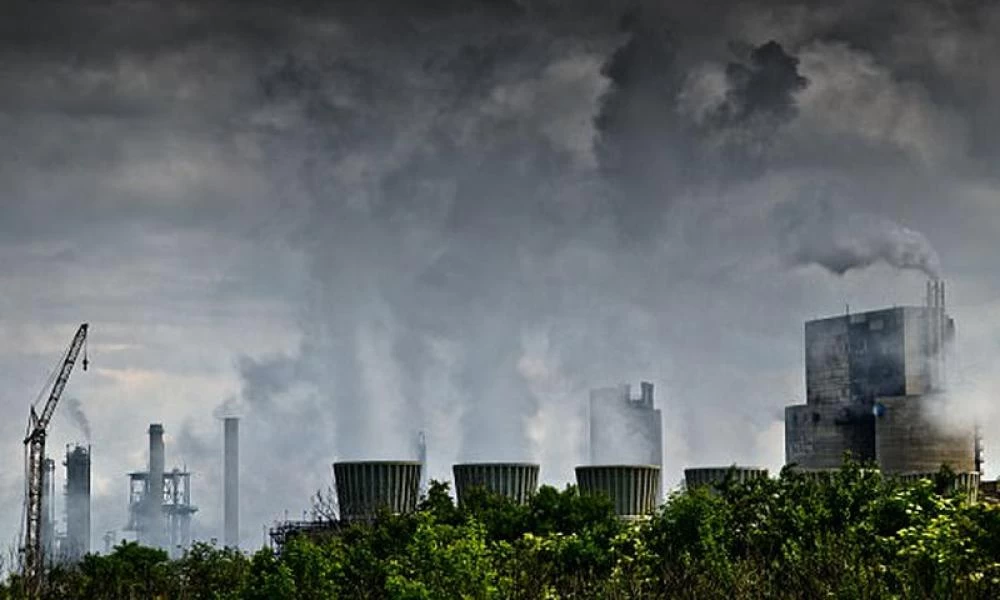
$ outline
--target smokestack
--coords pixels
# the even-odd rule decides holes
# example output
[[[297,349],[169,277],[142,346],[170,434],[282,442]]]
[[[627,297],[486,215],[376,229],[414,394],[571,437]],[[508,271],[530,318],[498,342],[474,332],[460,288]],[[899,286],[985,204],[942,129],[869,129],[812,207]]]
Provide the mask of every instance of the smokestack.
[[[235,417],[225,417],[224,423],[224,546],[234,548],[239,547],[239,419]]]
[[[71,562],[77,562],[90,552],[91,528],[91,511],[90,507],[91,483],[91,447],[78,445],[74,447],[68,447],[65,461],[66,471],[66,538],[67,548],[65,552],[66,559]]]
[[[427,447],[425,433],[421,430],[418,434],[417,443],[417,450],[418,460],[421,465],[420,492],[421,495],[426,494],[429,486],[428,479],[427,454]]]
[[[163,483],[163,478],[165,466],[165,452],[163,438],[163,424],[155,423],[149,425],[149,462],[146,501],[146,522],[144,526],[147,536],[145,541],[156,547],[161,547],[163,543],[163,533],[165,529],[163,521],[162,508],[164,492]]]

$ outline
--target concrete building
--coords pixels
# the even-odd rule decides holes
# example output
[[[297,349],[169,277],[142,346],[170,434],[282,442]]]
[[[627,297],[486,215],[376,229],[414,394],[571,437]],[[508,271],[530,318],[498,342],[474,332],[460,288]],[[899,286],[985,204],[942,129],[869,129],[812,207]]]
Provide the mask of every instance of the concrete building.
[[[91,546],[91,450],[89,446],[76,445],[68,447],[64,464],[66,468],[65,502],[66,510],[66,532],[65,545],[61,553],[68,562],[77,562],[90,552]]]
[[[876,460],[883,472],[889,474],[911,474],[936,472],[944,463],[958,473],[976,472],[976,439],[974,427],[957,424],[943,425],[936,421],[933,404],[942,402],[934,395],[883,398],[877,399],[876,412]]]
[[[806,404],[785,408],[786,462],[808,470],[838,468],[849,451],[856,459],[877,461],[885,473],[925,472],[946,465],[961,473],[976,470],[976,438],[973,425],[944,427],[942,420],[934,418],[946,381],[946,349],[955,332],[954,322],[945,312],[945,288],[942,282],[929,282],[926,307],[899,307],[810,321],[805,326]]]
[[[652,383],[642,381],[640,395],[633,398],[629,385],[592,390],[590,394],[588,426],[589,430],[589,461],[590,465],[632,464],[655,465],[662,468],[662,412],[654,406],[654,387]]]

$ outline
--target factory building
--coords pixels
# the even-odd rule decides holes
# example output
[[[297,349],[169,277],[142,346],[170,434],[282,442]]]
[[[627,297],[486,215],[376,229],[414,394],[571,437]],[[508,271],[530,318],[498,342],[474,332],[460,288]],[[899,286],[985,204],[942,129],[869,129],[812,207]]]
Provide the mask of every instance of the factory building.
[[[589,465],[655,465],[662,468],[662,432],[661,411],[654,406],[654,387],[652,383],[642,381],[640,395],[633,398],[629,385],[592,390],[590,394],[588,426],[589,430]]]
[[[945,284],[930,281],[925,307],[897,307],[812,321],[805,324],[806,404],[785,408],[786,462],[807,470],[839,468],[847,451],[856,459],[876,461],[883,472],[897,474],[933,471],[946,464],[959,473],[977,470],[976,437],[973,425],[944,427],[934,415],[941,404],[946,382],[946,350],[955,333],[954,321],[945,313]]]
[[[190,472],[176,468],[169,472],[165,471],[165,448],[163,440],[164,431],[162,424],[151,424],[149,428],[149,467],[147,471],[129,473],[129,520],[124,530],[135,533],[137,541],[146,545],[167,549],[176,557],[191,543],[191,518],[198,509],[191,502]]]
[[[61,552],[64,559],[70,562],[77,562],[90,552],[91,532],[91,450],[89,446],[76,445],[67,447],[64,464],[66,468],[65,502],[66,514],[66,530],[65,545]]]

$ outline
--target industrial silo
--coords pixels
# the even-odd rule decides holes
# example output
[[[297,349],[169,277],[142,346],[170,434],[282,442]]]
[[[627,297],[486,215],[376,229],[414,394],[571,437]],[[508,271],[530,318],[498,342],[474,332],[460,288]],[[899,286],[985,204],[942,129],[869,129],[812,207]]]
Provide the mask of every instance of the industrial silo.
[[[660,486],[660,467],[656,465],[601,465],[597,466],[577,466],[576,477],[580,493],[586,495],[604,495],[612,500],[617,515],[626,518],[633,518],[648,515],[655,511],[657,505]]]
[[[728,480],[737,483],[742,483],[760,479],[765,479],[769,476],[767,469],[756,467],[743,467],[734,465],[727,467],[706,467],[688,468],[684,470],[685,478],[685,483],[688,489],[704,486],[716,487]]]
[[[935,418],[933,411],[939,407],[931,403],[944,401],[935,396],[905,396],[879,399],[876,405],[876,460],[881,470],[887,474],[900,474],[937,472],[944,465],[958,473],[972,472],[976,470],[976,438],[974,425],[944,425]]]
[[[421,471],[421,463],[417,461],[353,461],[333,463],[334,475],[340,515],[341,520],[370,519],[383,509],[395,515],[414,511],[418,500]]]
[[[453,466],[455,486],[458,502],[462,503],[466,493],[470,488],[481,487],[491,492],[504,496],[522,504],[526,503],[529,497],[534,494],[537,488],[539,472],[539,465],[530,463],[501,463],[473,463],[457,464]]]

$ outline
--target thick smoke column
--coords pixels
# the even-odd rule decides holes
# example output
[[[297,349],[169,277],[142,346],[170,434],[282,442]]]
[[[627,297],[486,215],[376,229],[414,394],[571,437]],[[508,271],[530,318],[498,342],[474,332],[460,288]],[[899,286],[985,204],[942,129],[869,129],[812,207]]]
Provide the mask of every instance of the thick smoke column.
[[[91,429],[89,421],[83,410],[82,404],[78,398],[71,397],[64,400],[63,412],[68,415],[71,421],[80,431],[83,435],[86,441],[91,441]]]

